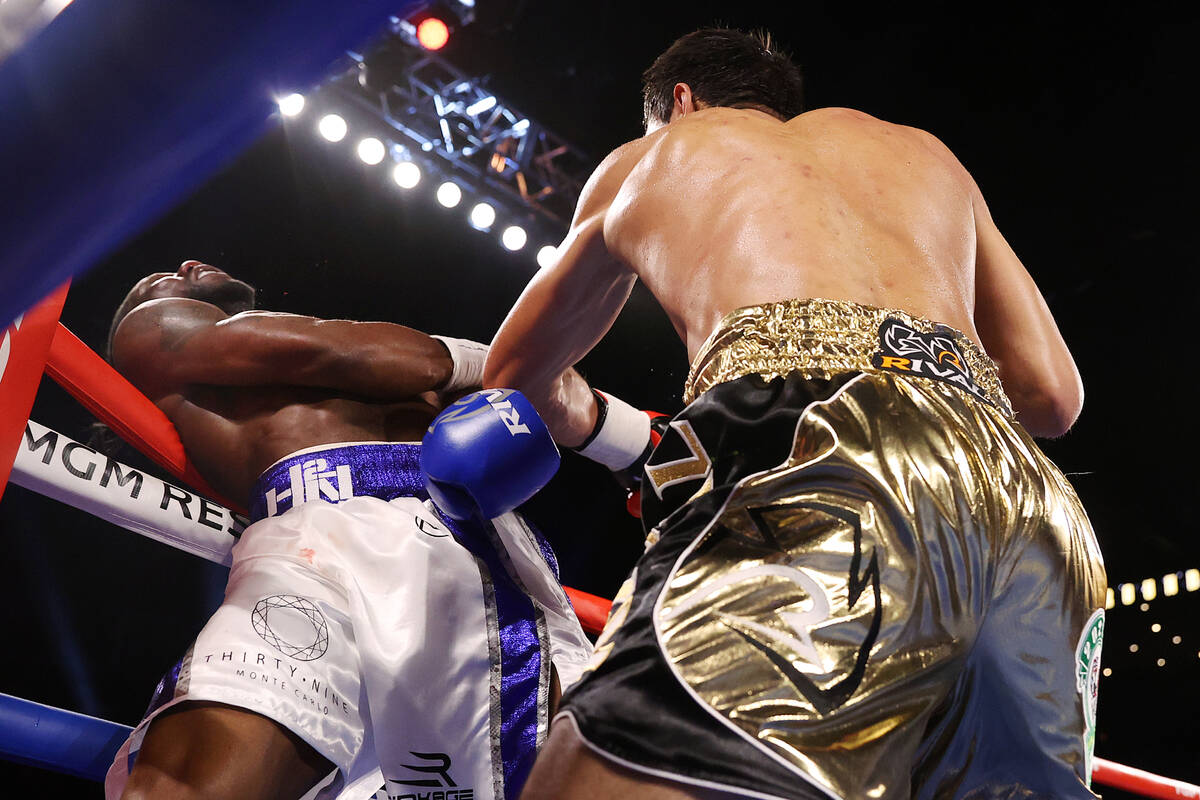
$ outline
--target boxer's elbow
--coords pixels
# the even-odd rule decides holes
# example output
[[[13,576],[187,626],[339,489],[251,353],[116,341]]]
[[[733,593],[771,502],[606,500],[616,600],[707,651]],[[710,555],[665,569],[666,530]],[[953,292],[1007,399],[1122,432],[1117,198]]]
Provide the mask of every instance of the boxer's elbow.
[[[1056,438],[1067,433],[1080,416],[1084,398],[1083,388],[1077,374],[1060,376],[1060,379],[1044,383],[1036,387],[1028,387],[1011,397],[1018,420],[1032,436],[1043,438]]]

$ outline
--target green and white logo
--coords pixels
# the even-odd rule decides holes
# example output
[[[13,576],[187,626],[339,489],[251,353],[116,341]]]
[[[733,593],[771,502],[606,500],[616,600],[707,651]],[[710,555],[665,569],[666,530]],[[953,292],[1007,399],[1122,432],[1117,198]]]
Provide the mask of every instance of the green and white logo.
[[[1085,729],[1084,733],[1085,781],[1090,788],[1093,755],[1096,733],[1096,721],[1102,644],[1104,636],[1105,618],[1104,608],[1094,612],[1085,625],[1077,646],[1075,656],[1076,678],[1077,690],[1082,696]]]

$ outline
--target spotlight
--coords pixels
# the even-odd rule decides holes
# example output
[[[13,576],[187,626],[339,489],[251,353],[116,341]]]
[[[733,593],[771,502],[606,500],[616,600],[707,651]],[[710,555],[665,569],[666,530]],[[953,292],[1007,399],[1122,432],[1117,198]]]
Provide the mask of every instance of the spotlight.
[[[386,149],[383,143],[379,139],[372,137],[361,139],[357,146],[357,154],[361,161],[369,165],[375,165],[380,163],[384,158],[386,154]]]
[[[436,17],[428,17],[417,24],[416,33],[417,39],[421,46],[429,50],[440,50],[448,41],[450,34],[447,24],[442,20]]]
[[[1118,589],[1120,593],[1120,597],[1122,605],[1132,605],[1136,597],[1136,591],[1134,585],[1130,583],[1124,583],[1119,585]]]
[[[1190,592],[1200,590],[1200,569],[1193,568],[1187,570],[1184,574],[1186,590]]]
[[[277,103],[281,114],[287,117],[293,117],[299,114],[303,110],[305,103],[305,99],[303,95],[296,93],[292,93],[278,100]]]
[[[1152,578],[1146,578],[1141,583],[1141,591],[1143,598],[1147,601],[1151,601],[1155,599],[1157,595],[1157,582]]]
[[[452,181],[446,181],[439,186],[436,193],[436,197],[439,203],[448,208],[452,208],[456,206],[461,202],[462,196],[462,192],[460,187]]]
[[[1157,633],[1161,631],[1161,625],[1158,623],[1154,623],[1150,626],[1151,632]]]
[[[343,118],[336,114],[328,114],[321,118],[318,124],[318,130],[321,136],[330,142],[339,142],[346,136],[348,129],[347,123]]]
[[[514,225],[508,227],[503,231],[501,239],[503,246],[510,251],[517,251],[523,248],[527,241],[527,236],[526,232],[522,227]]]
[[[489,204],[485,202],[480,202],[472,208],[469,219],[471,224],[478,229],[487,229],[491,227],[495,221],[496,217],[495,209]]]
[[[1105,667],[1103,670],[1103,676],[1108,677],[1112,675],[1112,671],[1111,668]]]
[[[558,255],[556,246],[550,245],[546,245],[539,249],[536,258],[537,264],[542,268],[547,268],[556,263]]]
[[[1134,653],[1138,652],[1139,648],[1139,645],[1135,643],[1129,645],[1129,652]]]
[[[396,184],[402,188],[407,189],[413,188],[420,182],[421,176],[421,171],[416,163],[409,161],[403,161],[395,165],[392,173],[392,177]]]
[[[1163,593],[1164,596],[1173,596],[1178,594],[1179,590],[1179,581],[1176,573],[1168,573],[1162,577]]]

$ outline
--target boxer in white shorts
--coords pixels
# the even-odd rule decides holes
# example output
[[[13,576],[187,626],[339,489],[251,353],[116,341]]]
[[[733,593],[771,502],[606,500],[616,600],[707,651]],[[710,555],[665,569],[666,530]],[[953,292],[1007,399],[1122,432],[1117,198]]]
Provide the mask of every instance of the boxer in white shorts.
[[[204,477],[228,497],[248,497],[253,521],[235,547],[225,601],[157,691],[150,709],[114,762],[105,785],[108,798],[438,797],[442,800],[503,800],[517,797],[560,690],[577,677],[590,648],[557,578],[553,555],[545,541],[519,516],[510,512],[488,522],[452,520],[427,501],[416,442],[448,397],[478,383],[484,348],[471,342],[435,338],[395,324],[334,321],[253,311],[253,288],[208,265],[188,260],[174,273],[155,273],[135,286],[114,319],[109,349],[115,366],[151,397],[176,425],[190,457]]]

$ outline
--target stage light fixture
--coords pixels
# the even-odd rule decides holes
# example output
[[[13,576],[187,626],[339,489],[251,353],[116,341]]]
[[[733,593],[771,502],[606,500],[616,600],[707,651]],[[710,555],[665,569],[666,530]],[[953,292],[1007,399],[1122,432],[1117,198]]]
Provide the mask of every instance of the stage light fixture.
[[[318,124],[318,130],[321,136],[330,142],[340,142],[346,135],[348,131],[348,127],[346,121],[340,116],[336,114],[327,114],[321,118]]]
[[[1176,573],[1168,573],[1162,577],[1163,596],[1176,596],[1179,592],[1179,581]]]
[[[1185,581],[1185,589],[1190,592],[1200,590],[1200,569],[1193,568],[1186,571],[1184,575]]]
[[[493,95],[489,95],[474,103],[466,107],[465,112],[471,116],[476,116],[490,110],[496,106],[498,102],[497,98]]]
[[[421,179],[421,171],[418,165],[410,161],[402,161],[395,166],[392,172],[392,176],[395,183],[403,189],[411,189],[418,185]]]
[[[416,37],[421,46],[428,50],[435,51],[445,46],[450,36],[449,28],[445,22],[437,17],[429,16],[416,25]]]
[[[490,228],[494,224],[496,217],[496,212],[493,206],[485,202],[480,202],[473,207],[469,215],[470,223],[476,228],[481,230]]]
[[[1152,578],[1146,578],[1141,583],[1141,591],[1143,598],[1147,601],[1153,601],[1157,596],[1157,582]]]
[[[1118,588],[1122,605],[1132,605],[1136,598],[1136,591],[1135,586],[1131,583],[1123,583]]]
[[[357,154],[361,161],[369,165],[375,165],[381,163],[386,154],[386,149],[384,144],[379,139],[372,137],[368,137],[361,140],[357,146]]]
[[[527,233],[522,227],[514,225],[508,227],[503,231],[501,239],[503,246],[510,251],[514,252],[522,249],[525,245],[527,241]]]
[[[546,245],[539,249],[536,258],[537,265],[542,268],[547,268],[556,263],[558,254],[557,249],[554,245]]]
[[[303,95],[296,93],[292,93],[278,100],[277,104],[281,114],[287,117],[294,117],[301,113],[305,104],[305,99]]]
[[[461,202],[462,196],[462,190],[457,184],[451,181],[446,181],[439,186],[436,193],[436,198],[440,204],[447,208],[452,208],[456,206]]]
[[[1161,623],[1153,623],[1150,627],[1152,632],[1157,633],[1161,631]]]

